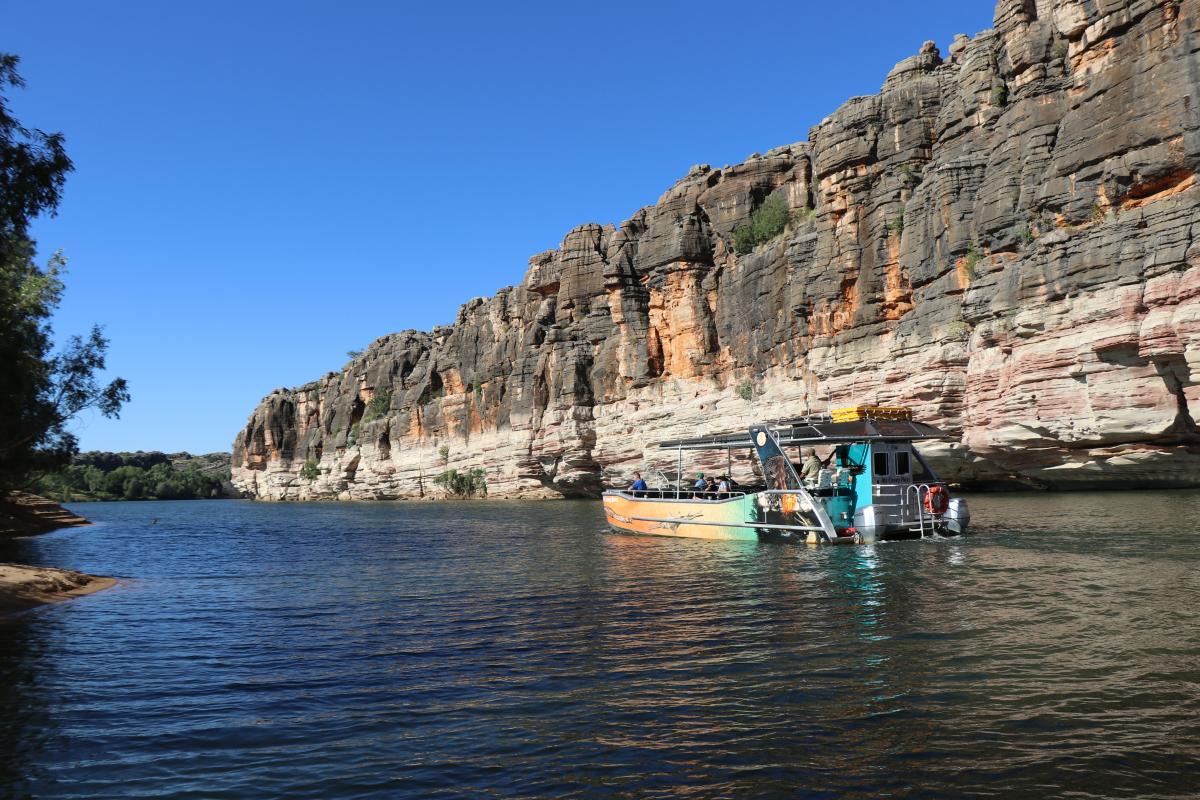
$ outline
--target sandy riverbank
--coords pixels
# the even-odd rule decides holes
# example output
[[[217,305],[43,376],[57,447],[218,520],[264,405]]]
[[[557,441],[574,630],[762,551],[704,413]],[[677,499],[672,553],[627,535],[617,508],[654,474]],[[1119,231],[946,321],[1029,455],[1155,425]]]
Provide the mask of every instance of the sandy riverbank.
[[[117,582],[114,578],[94,576],[69,570],[11,564],[0,564],[0,613],[23,609],[43,604],[56,602],[90,594],[114,586]]]
[[[0,563],[0,613],[56,602],[97,592],[115,585],[116,579],[55,568]],[[42,497],[21,492],[12,492],[0,498],[0,537],[11,537],[37,535],[61,528],[91,524],[87,520]]]

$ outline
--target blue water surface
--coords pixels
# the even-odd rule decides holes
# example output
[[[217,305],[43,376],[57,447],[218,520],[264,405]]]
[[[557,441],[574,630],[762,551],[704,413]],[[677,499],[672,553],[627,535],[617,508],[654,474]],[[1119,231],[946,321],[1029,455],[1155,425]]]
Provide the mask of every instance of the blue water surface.
[[[73,504],[96,524],[0,544],[0,560],[51,565],[122,577],[119,588],[0,619],[0,797],[92,798],[689,797],[1194,797],[1200,794],[1200,492],[973,496],[977,534],[963,539],[832,547],[696,541],[609,533],[596,501],[264,505],[239,501]]]

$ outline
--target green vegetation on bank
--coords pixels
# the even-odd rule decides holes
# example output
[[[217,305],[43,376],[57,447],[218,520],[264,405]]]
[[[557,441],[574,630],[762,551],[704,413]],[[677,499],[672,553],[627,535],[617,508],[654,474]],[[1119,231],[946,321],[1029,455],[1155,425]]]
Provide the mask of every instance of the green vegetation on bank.
[[[318,463],[315,459],[310,457],[305,462],[300,472],[300,476],[310,483],[316,480],[320,475],[320,471]]]
[[[88,452],[77,455],[70,466],[54,472],[40,474],[30,488],[36,493],[60,502],[96,500],[148,500],[207,499],[225,497],[224,484],[230,479],[229,454],[220,452],[196,457],[186,453],[165,454],[160,452],[116,453]]]
[[[433,480],[435,484],[444,488],[450,496],[461,498],[473,497],[478,494],[486,495],[486,475],[483,469],[475,468],[463,472],[453,469],[449,469],[436,476]]]

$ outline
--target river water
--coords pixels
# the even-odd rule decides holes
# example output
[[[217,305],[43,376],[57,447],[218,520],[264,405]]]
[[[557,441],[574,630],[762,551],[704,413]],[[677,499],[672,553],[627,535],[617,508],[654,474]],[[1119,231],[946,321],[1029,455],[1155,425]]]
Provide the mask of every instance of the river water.
[[[0,560],[62,566],[128,578],[114,590],[0,619],[0,797],[185,797],[189,798],[508,797],[1196,797],[1200,789],[1200,492],[971,496],[977,533],[969,538],[838,547],[696,541],[609,533],[598,501],[274,505],[235,501],[75,504],[95,525],[0,544]]]

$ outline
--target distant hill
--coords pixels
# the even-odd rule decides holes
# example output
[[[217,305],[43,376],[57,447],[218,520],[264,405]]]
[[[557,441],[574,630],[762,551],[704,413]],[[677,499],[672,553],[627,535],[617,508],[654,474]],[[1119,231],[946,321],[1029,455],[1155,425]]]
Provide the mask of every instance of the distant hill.
[[[238,496],[230,483],[230,456],[229,452],[194,455],[186,452],[166,453],[156,451],[114,452],[89,451],[76,455],[71,465],[60,471],[41,475],[30,489],[60,502],[98,500],[212,499]]]

